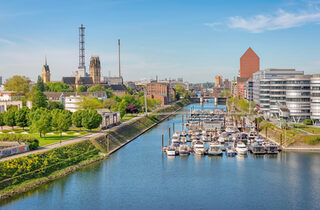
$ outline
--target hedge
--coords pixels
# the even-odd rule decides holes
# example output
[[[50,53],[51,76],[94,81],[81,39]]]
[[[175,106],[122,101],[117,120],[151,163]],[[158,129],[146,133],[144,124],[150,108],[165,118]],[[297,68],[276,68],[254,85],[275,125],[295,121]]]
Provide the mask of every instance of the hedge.
[[[9,134],[5,133],[7,134],[0,134],[0,141],[12,141],[21,143],[22,142],[28,144],[30,150],[34,150],[38,148],[39,144],[39,140],[34,137],[34,136],[22,134]]]

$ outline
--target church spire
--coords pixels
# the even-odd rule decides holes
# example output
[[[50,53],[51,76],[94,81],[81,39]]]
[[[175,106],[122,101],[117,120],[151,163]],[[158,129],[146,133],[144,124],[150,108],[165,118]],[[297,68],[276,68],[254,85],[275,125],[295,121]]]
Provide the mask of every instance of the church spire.
[[[45,55],[45,64],[47,67],[47,57]]]

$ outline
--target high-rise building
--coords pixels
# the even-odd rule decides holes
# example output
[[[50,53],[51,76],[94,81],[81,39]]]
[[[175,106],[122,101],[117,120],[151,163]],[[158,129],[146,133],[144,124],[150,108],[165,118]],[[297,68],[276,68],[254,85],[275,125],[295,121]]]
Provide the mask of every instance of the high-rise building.
[[[215,76],[215,87],[219,88],[223,86],[223,77],[221,76]]]
[[[90,77],[91,77],[94,84],[100,84],[101,82],[101,67],[99,58],[98,56],[96,57],[91,57],[90,64]]]
[[[49,82],[50,82],[50,70],[48,65],[47,64],[47,58],[45,58],[45,64],[43,65],[42,72],[42,79],[44,83]]]
[[[2,76],[0,76],[0,87],[2,84]]]
[[[240,61],[240,66],[239,77],[242,78],[247,78],[252,77],[255,72],[259,71],[260,65],[260,60],[258,55],[249,47],[247,51],[241,56]]]

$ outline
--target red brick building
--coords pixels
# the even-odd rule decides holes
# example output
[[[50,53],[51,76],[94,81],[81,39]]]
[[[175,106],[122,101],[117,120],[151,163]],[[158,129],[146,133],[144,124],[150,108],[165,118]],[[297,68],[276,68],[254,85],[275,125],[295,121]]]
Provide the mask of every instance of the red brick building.
[[[260,67],[260,60],[258,55],[249,47],[247,51],[241,56],[240,61],[240,78],[246,78],[253,77],[253,73],[259,71]]]
[[[164,105],[172,102],[172,98],[170,84],[168,83],[161,83],[154,81],[147,84],[147,95],[149,98],[160,99],[162,103],[162,105]]]

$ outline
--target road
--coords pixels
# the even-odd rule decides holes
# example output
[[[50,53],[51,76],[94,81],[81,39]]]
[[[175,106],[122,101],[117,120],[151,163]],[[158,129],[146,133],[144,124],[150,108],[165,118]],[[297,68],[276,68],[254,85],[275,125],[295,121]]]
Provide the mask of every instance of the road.
[[[58,147],[67,145],[82,141],[95,137],[103,133],[105,133],[111,131],[112,131],[129,123],[142,117],[144,116],[138,116],[136,117],[131,119],[118,125],[106,130],[94,133],[88,134],[81,136],[73,138],[56,143],[51,144],[41,147],[36,150],[31,151],[14,155],[6,157],[0,159],[0,162],[25,156],[32,154],[38,153],[42,153],[47,151]]]

